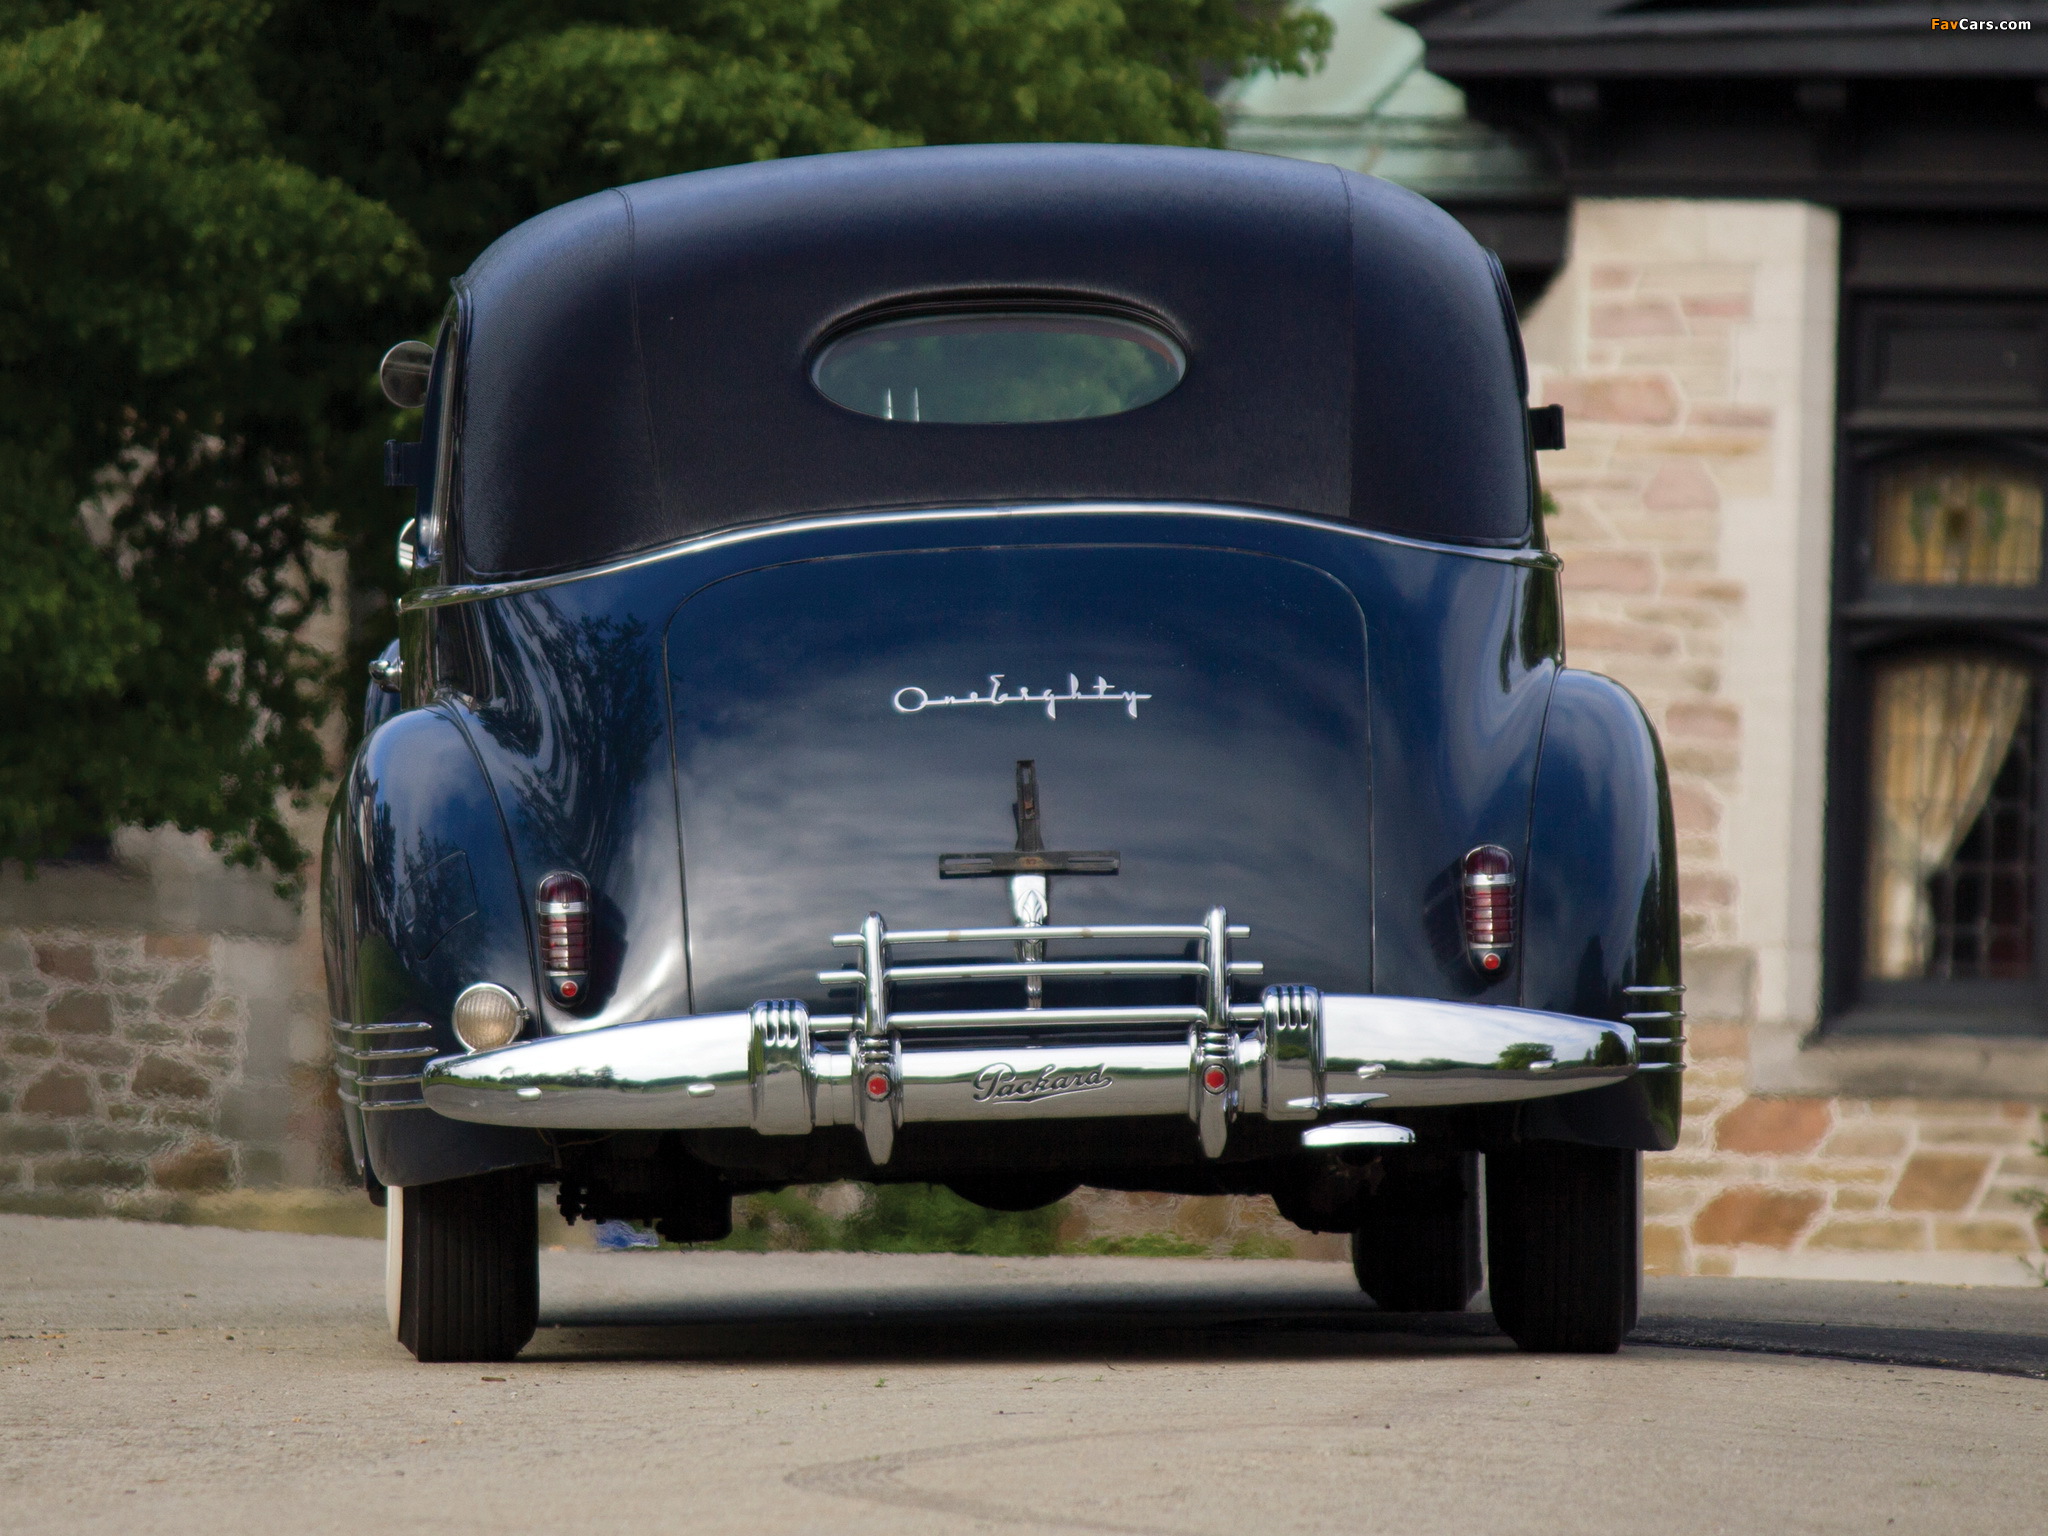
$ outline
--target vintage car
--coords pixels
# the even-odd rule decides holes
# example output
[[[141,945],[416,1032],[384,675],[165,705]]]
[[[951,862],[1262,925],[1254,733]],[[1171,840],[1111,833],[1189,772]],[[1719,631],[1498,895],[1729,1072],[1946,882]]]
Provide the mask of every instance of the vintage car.
[[[1558,560],[1545,549],[1532,450],[1562,442],[1556,413],[1529,410],[1515,314],[1498,264],[1447,215],[1401,188],[1323,165],[1211,151],[1097,145],[883,150],[717,169],[616,189],[553,209],[498,239],[461,280],[436,344],[394,348],[386,389],[424,411],[423,441],[390,448],[386,478],[418,489],[400,557],[414,579],[327,830],[322,896],[335,1047],[349,1139],[370,1194],[388,1205],[391,1320],[420,1360],[509,1359],[536,1328],[536,1184],[554,1184],[570,1218],[633,1220],[681,1243],[727,1234],[734,1196],[832,1180],[929,1181],[998,1211],[1043,1207],[1078,1188],[1269,1196],[1301,1228],[1351,1234],[1358,1281],[1383,1309],[1463,1309],[1481,1288],[1481,1186],[1492,1310],[1526,1349],[1613,1351],[1633,1323],[1639,1279],[1639,1153],[1675,1142],[1683,1043],[1672,823],[1657,737],[1621,686],[1563,666]]]

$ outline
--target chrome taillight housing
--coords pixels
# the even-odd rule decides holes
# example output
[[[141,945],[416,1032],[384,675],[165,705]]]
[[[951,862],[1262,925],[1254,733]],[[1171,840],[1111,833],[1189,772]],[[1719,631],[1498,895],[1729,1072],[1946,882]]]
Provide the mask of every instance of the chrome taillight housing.
[[[1463,927],[1468,956],[1476,970],[1487,976],[1502,975],[1508,967],[1516,937],[1515,878],[1513,855],[1498,845],[1483,845],[1468,852],[1463,858],[1461,888]]]
[[[590,925],[590,893],[587,881],[579,875],[558,871],[539,882],[536,904],[544,975],[551,996],[559,1003],[572,1006],[582,1001],[587,990]]]

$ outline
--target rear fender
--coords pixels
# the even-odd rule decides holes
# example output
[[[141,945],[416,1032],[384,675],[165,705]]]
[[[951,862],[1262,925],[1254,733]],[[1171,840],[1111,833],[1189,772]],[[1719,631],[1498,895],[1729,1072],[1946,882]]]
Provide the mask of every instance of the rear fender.
[[[450,1024],[454,999],[466,986],[485,980],[507,987],[531,1008],[539,988],[526,908],[494,796],[462,729],[439,709],[405,711],[382,726],[359,752],[346,789],[349,825],[338,839],[350,843],[353,942],[329,947],[348,955],[347,1022],[362,1025],[424,1021],[432,1027],[431,1042],[441,1053],[461,1051]],[[547,1148],[536,1135],[455,1125],[422,1107],[364,1113],[363,1134],[372,1171],[386,1185],[406,1186],[550,1160]]]
[[[1675,988],[1681,981],[1674,827],[1666,769],[1655,731],[1635,698],[1618,683],[1597,674],[1568,669],[1558,673],[1545,726],[1532,802],[1529,853],[1524,882],[1523,1004],[1530,1008],[1608,1020],[1678,1011],[1680,994],[1627,989]],[[1521,1136],[1663,1151],[1675,1145],[1679,1127],[1682,1072],[1671,1067],[1644,1071],[1623,1084],[1525,1105],[1519,1127]],[[1631,1021],[1638,1035],[1682,1034],[1681,1019]]]

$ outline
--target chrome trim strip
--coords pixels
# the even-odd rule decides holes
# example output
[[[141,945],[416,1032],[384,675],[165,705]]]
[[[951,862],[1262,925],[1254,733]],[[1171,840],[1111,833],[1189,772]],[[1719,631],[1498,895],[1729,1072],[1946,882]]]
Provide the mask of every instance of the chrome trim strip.
[[[395,1040],[401,1042],[433,1032],[432,1024],[414,1021],[376,1024],[355,1024],[329,1019],[337,1095],[343,1104],[360,1112],[425,1108],[422,1092],[423,1073],[402,1070],[416,1064],[422,1067],[440,1052],[431,1042],[388,1044],[378,1042]]]
[[[1651,995],[1682,994],[1687,990],[1684,984],[1674,984],[1670,985],[1633,985],[1622,988],[1624,995]]]
[[[993,941],[1032,940],[1166,939],[1199,940],[1207,938],[1209,930],[1202,925],[1154,925],[1054,926],[1022,926],[936,930],[888,930],[887,939],[890,945]],[[830,942],[836,947],[860,948],[865,941],[861,934],[834,934]],[[1250,927],[1243,925],[1228,925],[1227,936],[1234,938],[1249,937]]]
[[[824,529],[1024,518],[1123,515],[1159,515],[1218,518],[1306,528],[1382,544],[1534,569],[1558,570],[1562,560],[1550,551],[1438,543],[1300,514],[1221,504],[1154,502],[1079,502],[806,515],[715,531],[583,569],[499,582],[421,588],[399,598],[399,613],[531,592],[582,580],[599,578],[725,547]]]
[[[892,966],[883,971],[884,983],[1014,979],[1056,977],[1196,977],[1210,975],[1209,964],[1199,961],[1109,961],[1087,962],[1011,961],[1003,962]],[[861,971],[845,970],[817,972],[819,983],[829,986],[864,984],[865,978]],[[1229,962],[1229,977],[1261,975],[1264,968],[1262,962]]]
[[[420,1022],[412,1022],[366,1025],[350,1024],[339,1021],[330,1021],[330,1031],[336,1035],[383,1034],[403,1034],[431,1032],[432,1024]]]
[[[1041,1030],[1049,1027],[1142,1026],[1186,1026],[1204,1023],[1209,1015],[1202,1006],[1162,1006],[943,1011],[891,1013],[891,1027],[905,1034],[1003,1028]],[[1257,1017],[1256,1006],[1240,1005],[1247,1018]]]

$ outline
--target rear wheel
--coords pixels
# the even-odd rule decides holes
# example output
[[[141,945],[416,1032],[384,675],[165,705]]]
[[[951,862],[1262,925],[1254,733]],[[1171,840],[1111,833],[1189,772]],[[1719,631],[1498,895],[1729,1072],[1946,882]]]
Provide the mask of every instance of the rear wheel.
[[[516,1169],[387,1192],[386,1307],[394,1334],[420,1361],[508,1361],[530,1340],[537,1325],[538,1274],[535,1180],[531,1169]]]
[[[1385,1155],[1378,1186],[1358,1204],[1359,1223],[1350,1237],[1353,1266],[1359,1285],[1383,1310],[1391,1312],[1462,1312],[1482,1284],[1476,1154],[1417,1149]]]
[[[1613,1353],[1635,1324],[1640,1288],[1640,1154],[1636,1151],[1534,1141],[1487,1158],[1488,1277],[1494,1313],[1501,1328],[1525,1351]]]

